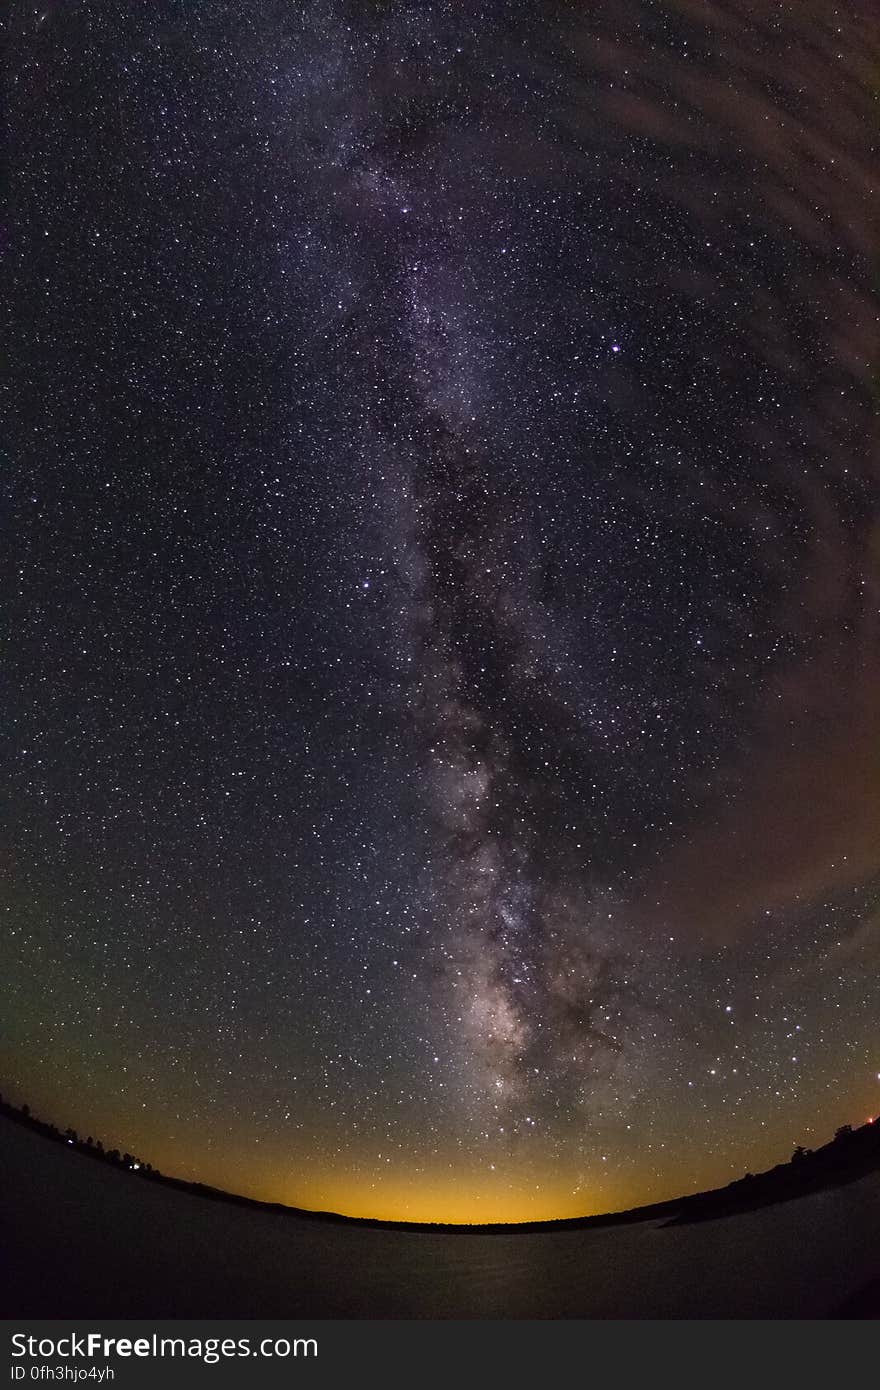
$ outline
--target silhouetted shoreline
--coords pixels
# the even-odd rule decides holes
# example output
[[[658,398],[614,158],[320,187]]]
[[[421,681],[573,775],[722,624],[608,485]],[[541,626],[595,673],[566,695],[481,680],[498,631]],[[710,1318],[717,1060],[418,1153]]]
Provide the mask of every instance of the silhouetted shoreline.
[[[163,1174],[149,1163],[117,1149],[106,1150],[99,1139],[82,1138],[72,1129],[63,1130],[33,1115],[26,1104],[17,1108],[0,1096],[0,1115],[104,1164],[131,1173],[133,1180],[152,1182],[216,1202],[320,1222],[373,1229],[439,1233],[498,1234],[551,1232],[616,1226],[666,1218],[664,1225],[682,1225],[735,1215],[855,1181],[880,1169],[880,1117],[857,1128],[842,1126],[831,1141],[815,1150],[797,1148],[791,1160],[756,1175],[749,1173],[723,1187],[616,1212],[579,1217],[509,1223],[463,1223],[415,1222],[352,1216],[262,1200]]]
[[[89,1159],[66,1134],[48,1140],[28,1115],[24,1123],[0,1114],[0,1304],[6,1317],[81,1318],[450,1318],[457,1319],[758,1318],[875,1317],[880,1243],[880,1172],[792,1201],[778,1201],[733,1220],[679,1222],[675,1217],[698,1205],[690,1200],[570,1221],[504,1227],[420,1226],[303,1212],[124,1167],[122,1158]]]

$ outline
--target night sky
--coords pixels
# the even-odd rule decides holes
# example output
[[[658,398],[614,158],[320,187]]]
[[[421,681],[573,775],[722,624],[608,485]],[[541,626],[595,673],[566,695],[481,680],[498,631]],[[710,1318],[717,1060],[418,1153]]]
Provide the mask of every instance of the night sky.
[[[2,897],[0,1083],[5,1094],[177,1174],[261,1197],[362,1215],[459,1221],[566,1216],[630,1206],[755,1172],[880,1110],[880,472],[878,468],[877,137],[880,23],[859,0],[610,0],[595,4],[175,0],[15,4],[7,68],[7,462],[2,474]]]

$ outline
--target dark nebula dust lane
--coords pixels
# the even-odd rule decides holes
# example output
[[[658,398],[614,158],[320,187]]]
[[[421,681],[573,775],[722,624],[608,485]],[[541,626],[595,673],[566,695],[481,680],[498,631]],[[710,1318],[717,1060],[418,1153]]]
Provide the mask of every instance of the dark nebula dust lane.
[[[0,1086],[62,1122],[88,1127],[180,1174],[295,1204],[414,1219],[515,1219],[611,1209],[727,1180],[878,1109],[878,885],[880,881],[880,518],[877,427],[876,122],[880,32],[868,6],[726,0],[578,5],[351,3],[105,7],[50,3],[14,12],[8,86],[13,199],[7,237],[12,358],[4,555],[3,936],[0,959],[10,1001],[0,1042]]]

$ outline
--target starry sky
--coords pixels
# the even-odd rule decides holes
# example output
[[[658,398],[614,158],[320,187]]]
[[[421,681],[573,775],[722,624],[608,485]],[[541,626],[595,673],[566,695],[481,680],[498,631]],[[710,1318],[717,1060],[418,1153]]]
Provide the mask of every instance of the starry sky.
[[[880,1110],[880,492],[878,488],[877,117],[880,23],[860,0],[600,0],[596,3],[232,0],[50,0],[13,6],[7,74],[7,464],[3,472],[1,1085],[5,1094],[177,1174],[261,1197],[366,1216],[468,1221],[567,1216],[632,1206],[753,1172]]]

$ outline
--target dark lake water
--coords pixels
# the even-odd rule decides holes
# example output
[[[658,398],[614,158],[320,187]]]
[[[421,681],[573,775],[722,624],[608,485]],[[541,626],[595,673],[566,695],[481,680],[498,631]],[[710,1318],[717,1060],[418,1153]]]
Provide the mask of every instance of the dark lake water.
[[[341,1227],[216,1203],[157,1186],[105,1167],[3,1120],[0,1126],[0,1240],[4,1315],[405,1318],[548,1318],[821,1317],[833,1312],[880,1273],[880,1176],[736,1218],[671,1228],[652,1223],[579,1231],[491,1235],[433,1234]]]

